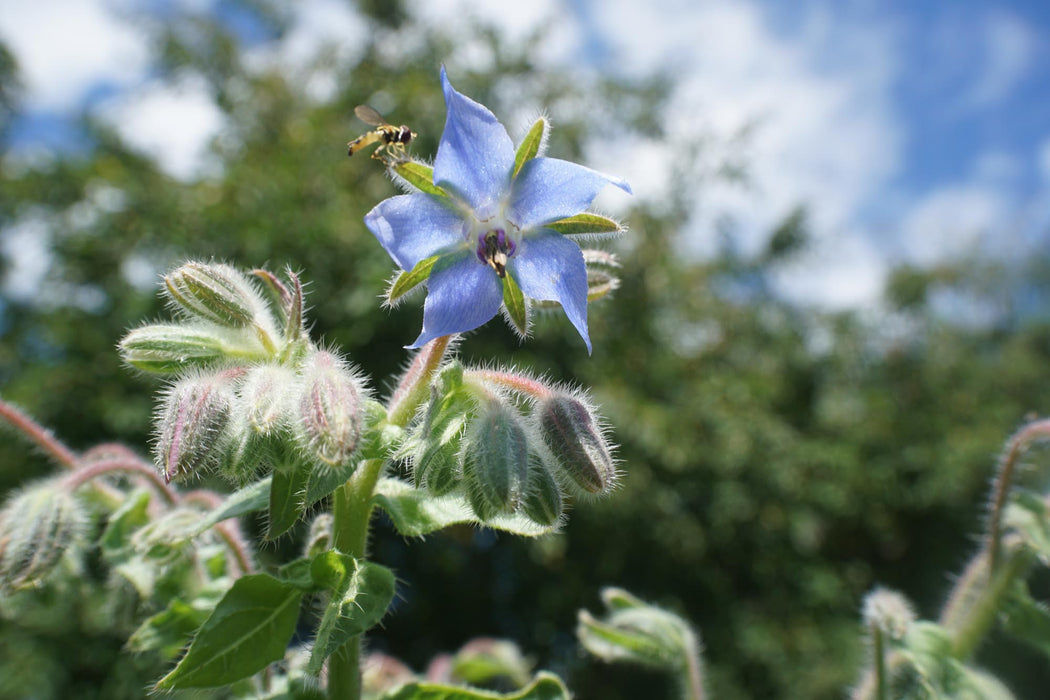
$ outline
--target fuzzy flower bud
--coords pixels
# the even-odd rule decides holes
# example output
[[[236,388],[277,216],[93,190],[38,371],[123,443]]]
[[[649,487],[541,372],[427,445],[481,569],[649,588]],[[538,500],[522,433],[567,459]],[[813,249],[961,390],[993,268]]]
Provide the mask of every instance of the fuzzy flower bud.
[[[597,493],[607,490],[616,477],[615,465],[610,453],[610,448],[591,408],[581,400],[567,394],[555,393],[539,402],[536,412],[541,433],[558,466],[577,486],[590,493]]]
[[[175,305],[193,315],[223,326],[238,328],[244,327],[256,321],[257,315],[266,305],[247,277],[228,265],[188,262],[164,277],[166,293]]]
[[[228,344],[209,328],[198,328],[188,325],[158,325],[146,326],[130,331],[120,343],[119,350],[124,361],[137,369],[156,374],[176,374],[191,368],[208,366],[221,361],[228,351]]]
[[[263,436],[272,436],[290,423],[290,411],[287,398],[294,390],[296,378],[292,371],[284,367],[276,365],[260,365],[249,369],[241,387],[240,394],[248,422],[256,433]]]
[[[83,537],[87,524],[87,517],[80,503],[72,493],[55,480],[48,480],[25,488],[13,495],[0,512],[0,590],[13,590],[31,587],[37,583],[56,566],[66,551],[75,546]]]
[[[916,619],[916,615],[909,601],[902,595],[894,591],[883,588],[876,588],[865,597],[862,610],[864,622],[868,627],[880,630],[892,639],[901,640]]]
[[[475,512],[481,519],[486,520],[500,513],[514,510],[523,496],[528,473],[529,454],[526,433],[519,413],[511,406],[498,399],[482,402],[477,416],[469,425],[463,448],[463,474],[469,500]]]
[[[335,466],[344,464],[357,447],[363,428],[363,403],[366,393],[360,380],[343,360],[331,352],[317,351],[307,357],[301,370],[301,381],[296,420],[296,438],[306,452],[326,465]]]
[[[232,404],[234,400],[233,381],[243,370],[226,370],[215,374],[189,376],[174,384],[166,394],[157,413],[155,455],[167,481],[218,466],[224,452],[223,434],[230,421]]]

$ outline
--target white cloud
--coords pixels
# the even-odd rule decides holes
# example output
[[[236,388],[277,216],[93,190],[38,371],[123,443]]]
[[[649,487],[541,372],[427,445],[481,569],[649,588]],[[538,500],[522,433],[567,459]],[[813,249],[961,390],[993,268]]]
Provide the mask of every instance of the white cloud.
[[[209,160],[209,144],[224,126],[224,116],[212,98],[204,80],[198,76],[184,75],[170,83],[152,82],[136,90],[126,92],[99,105],[98,114],[113,127],[130,146],[154,158],[165,172],[179,179],[190,180],[209,174],[216,165]]]
[[[120,87],[135,84],[145,72],[148,58],[146,39],[140,30],[118,18],[113,3],[102,0],[32,0],[28,2],[5,2],[0,17],[0,36],[16,55],[27,90],[27,102],[30,109],[53,110],[71,110],[94,88],[104,85]]]
[[[1036,34],[1032,27],[1016,16],[1004,13],[999,13],[991,16],[984,26],[984,62],[982,70],[976,77],[963,101],[965,107],[985,107],[1004,99],[1024,78],[1033,64],[1037,45]]]

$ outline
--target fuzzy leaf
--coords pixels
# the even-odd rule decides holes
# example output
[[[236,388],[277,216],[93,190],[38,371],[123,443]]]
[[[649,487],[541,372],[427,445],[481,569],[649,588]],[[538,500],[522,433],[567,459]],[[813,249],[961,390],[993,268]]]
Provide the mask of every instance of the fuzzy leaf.
[[[251,512],[269,507],[271,478],[267,477],[251,484],[229,495],[220,506],[204,517],[197,525],[193,534],[198,534],[202,533],[219,522]]]
[[[393,304],[410,291],[426,281],[429,277],[435,264],[442,256],[433,256],[419,262],[409,271],[402,271],[392,286],[387,296],[389,302]]]
[[[379,700],[570,700],[571,695],[561,680],[555,675],[545,672],[540,672],[534,681],[526,687],[514,692],[503,694],[489,691],[424,682],[410,683],[381,696]]]
[[[434,496],[423,490],[415,489],[412,485],[397,478],[384,478],[378,483],[374,502],[388,514],[396,529],[402,536],[421,536],[453,525],[464,524],[473,524],[504,531],[523,536],[535,537],[552,532],[557,528],[538,524],[521,513],[499,515],[483,523],[477,519],[462,493],[451,493],[441,496]]]
[[[303,500],[313,466],[304,460],[297,460],[289,464],[280,466],[273,471],[269,499],[269,520],[265,539],[273,540],[285,533],[297,523],[305,508]]]
[[[503,300],[509,320],[513,323],[515,329],[521,337],[525,337],[528,329],[528,311],[524,295],[512,274],[507,273],[503,279]]]
[[[380,621],[393,599],[395,591],[395,579],[392,571],[377,564],[359,560],[336,551],[329,551],[316,556],[311,566],[311,573],[316,583],[331,588],[333,592],[318,628],[307,670],[310,675],[319,675],[326,659],[351,638],[361,635]]]
[[[512,179],[517,176],[522,166],[529,160],[536,157],[539,153],[547,132],[548,123],[545,119],[541,117],[534,123],[518,148],[516,154]]]
[[[584,212],[543,226],[550,229],[564,235],[581,234],[601,234],[620,233],[623,229],[620,223],[612,219],[597,214]]]
[[[434,184],[433,168],[417,161],[406,160],[396,163],[393,167],[394,171],[409,184],[424,193],[440,197],[447,197],[446,192]]]
[[[157,683],[156,688],[167,690],[197,687],[214,687],[229,684],[257,673],[271,663],[282,659],[297,622],[302,593],[294,586],[265,574],[254,574],[238,579],[201,627],[185,655],[174,669]]]

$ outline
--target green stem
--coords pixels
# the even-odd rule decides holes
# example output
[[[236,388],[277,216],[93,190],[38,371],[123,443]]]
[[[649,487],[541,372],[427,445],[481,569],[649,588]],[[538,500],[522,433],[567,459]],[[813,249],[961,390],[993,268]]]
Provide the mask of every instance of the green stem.
[[[1026,574],[1033,561],[1032,554],[1020,547],[1007,555],[989,578],[985,573],[984,551],[978,554],[960,580],[942,617],[942,624],[949,628],[952,638],[952,656],[965,661],[974,653],[995,621],[1003,599],[1016,579]]]
[[[333,519],[333,548],[361,560],[366,556],[371,518],[374,508],[373,497],[384,463],[383,459],[364,460],[348,480],[334,492],[332,509]],[[430,380],[441,364],[453,336],[444,336],[427,343],[416,356],[387,406],[389,424],[404,427],[410,421],[419,405],[427,398]],[[360,662],[361,650],[361,636],[350,639],[328,659],[328,697],[334,700],[360,700],[362,691]]]

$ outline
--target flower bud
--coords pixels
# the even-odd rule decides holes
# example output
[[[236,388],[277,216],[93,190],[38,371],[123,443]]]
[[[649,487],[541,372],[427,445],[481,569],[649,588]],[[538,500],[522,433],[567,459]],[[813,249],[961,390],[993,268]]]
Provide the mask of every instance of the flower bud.
[[[344,464],[357,447],[363,429],[363,403],[366,393],[360,381],[341,358],[328,351],[316,351],[307,357],[301,370],[301,381],[296,420],[296,437],[302,448],[325,465],[336,466]]]
[[[541,525],[548,526],[554,525],[562,515],[564,505],[561,490],[556,480],[542,460],[538,455],[530,454],[529,463],[529,470],[524,503],[524,512],[531,519]]]
[[[492,399],[483,403],[476,418],[470,424],[463,448],[463,474],[469,500],[476,514],[484,521],[500,513],[514,510],[523,494],[528,472],[528,448],[526,435],[518,410],[498,399]]]
[[[334,519],[331,513],[320,513],[315,517],[310,526],[304,546],[304,557],[310,559],[332,548],[333,530]]]
[[[291,412],[287,399],[295,389],[296,377],[292,371],[282,366],[266,364],[250,368],[245,377],[239,393],[248,423],[257,434],[264,436],[272,436],[290,424]]]
[[[227,265],[190,262],[181,266],[169,274],[164,279],[167,294],[174,304],[193,315],[223,326],[240,328],[256,322],[256,315],[265,308],[264,302],[249,280],[237,270]]]
[[[183,372],[189,368],[210,366],[223,360],[228,350],[228,344],[213,331],[184,325],[149,325],[130,331],[120,343],[119,350],[124,361],[137,369],[156,374],[173,374]]]
[[[876,628],[894,640],[902,640],[911,625],[916,619],[916,615],[909,601],[902,595],[894,591],[883,588],[876,588],[865,597],[862,610],[865,624],[870,628]]]
[[[66,551],[78,544],[83,537],[87,524],[87,517],[80,503],[72,493],[55,480],[48,480],[25,488],[13,495],[0,512],[0,589],[13,590],[27,588],[36,584],[54,568]]]
[[[540,401],[536,411],[541,433],[559,468],[580,488],[592,494],[606,490],[616,478],[615,465],[610,453],[610,448],[589,407],[582,401],[566,394],[557,393]]]
[[[167,482],[217,466],[224,452],[223,434],[230,421],[231,407],[234,400],[233,380],[242,370],[226,370],[215,374],[190,376],[174,384],[166,394],[157,415],[155,453]]]

